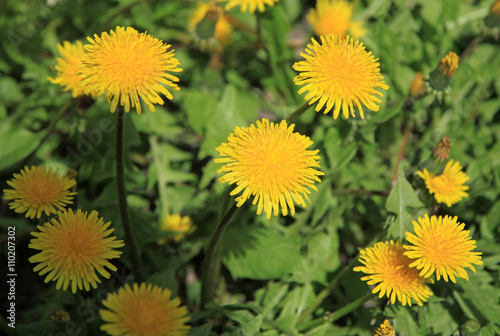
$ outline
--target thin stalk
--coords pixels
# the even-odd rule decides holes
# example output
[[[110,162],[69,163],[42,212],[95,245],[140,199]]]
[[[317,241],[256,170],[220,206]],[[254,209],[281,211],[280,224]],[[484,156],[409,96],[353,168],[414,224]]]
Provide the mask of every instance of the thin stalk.
[[[212,236],[208,246],[205,258],[203,263],[202,280],[201,305],[202,309],[209,302],[213,301],[216,288],[220,273],[221,263],[221,256],[220,245],[221,239],[231,220],[238,208],[235,202],[219,223],[216,228]]]
[[[160,209],[161,218],[164,218],[169,215],[169,211],[167,191],[167,182],[164,176],[161,172],[162,167],[168,167],[169,165],[168,159],[162,160],[162,159],[158,143],[158,138],[155,136],[150,136],[149,140],[153,155],[153,157],[157,174],[159,195],[160,197],[161,211]]]
[[[262,32],[260,12],[258,10],[255,12],[256,18],[256,26],[257,44],[257,49],[259,49],[263,46],[262,43]]]
[[[298,108],[289,116],[286,119],[287,124],[291,124],[292,123],[306,111],[312,106],[307,102],[306,101],[303,105]]]
[[[56,116],[52,119],[48,127],[47,127],[43,136],[39,142],[36,148],[32,150],[30,154],[25,158],[23,162],[23,166],[26,165],[33,155],[38,151],[54,130],[56,126],[59,121],[64,115],[70,107],[73,100],[71,97],[58,112]]]
[[[331,192],[332,195],[343,195],[364,196],[387,196],[390,194],[390,190],[375,190],[353,189],[333,189]]]
[[[299,317],[297,324],[300,324],[304,322],[310,314],[312,314],[321,304],[333,291],[337,286],[341,279],[348,271],[352,270],[353,266],[358,262],[359,253],[352,259],[332,280],[328,286],[319,293],[315,300]],[[380,240],[386,233],[389,227],[390,226],[386,226],[367,246],[372,246],[376,242]]]
[[[336,311],[323,318],[319,318],[299,326],[298,327],[298,331],[305,331],[321,325],[327,323],[331,323],[335,321],[349,313],[353,311],[365,303],[377,296],[377,294],[370,293],[350,303]]]
[[[310,314],[312,314],[331,293],[337,286],[343,276],[349,271],[350,271],[357,262],[357,258],[354,258],[339,272],[326,288],[323,289],[317,296],[315,300],[299,317],[297,324],[300,324],[304,322]]]
[[[119,205],[122,222],[125,234],[125,242],[129,250],[130,261],[136,277],[136,282],[142,283],[146,280],[141,261],[140,256],[135,240],[128,206],[126,189],[125,184],[124,161],[124,112],[123,107],[119,106],[117,114],[116,147],[117,180]]]
[[[225,12],[223,14],[224,17],[234,28],[250,35],[256,35],[256,31],[250,27],[235,18],[229,14]]]
[[[400,161],[404,158],[405,151],[408,143],[409,138],[411,134],[413,126],[412,124],[409,124],[404,134],[403,140],[400,147],[394,169],[392,181],[392,186],[394,186],[395,185],[397,181],[397,177],[398,169]]]

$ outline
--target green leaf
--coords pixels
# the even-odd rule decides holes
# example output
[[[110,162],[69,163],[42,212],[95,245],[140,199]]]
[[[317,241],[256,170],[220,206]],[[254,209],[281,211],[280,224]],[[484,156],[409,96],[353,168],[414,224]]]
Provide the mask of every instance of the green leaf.
[[[225,235],[223,251],[226,250],[222,260],[234,279],[245,278],[257,280],[274,279],[278,279],[288,272],[291,272],[293,268],[298,266],[298,262],[301,258],[299,237],[293,237],[286,240],[284,235],[271,227],[261,228],[252,227],[247,230],[239,228],[229,228]]]
[[[258,104],[255,98],[247,92],[237,90],[233,85],[229,84],[225,88],[221,99],[217,105],[216,111],[207,122],[204,141],[202,142],[198,156],[201,159],[207,156],[216,154],[215,148],[225,141],[235,127],[248,127],[250,122],[252,124],[257,116],[258,108]]]
[[[336,128],[329,128],[324,140],[325,151],[330,167],[329,174],[333,173],[340,170],[344,167],[353,159],[356,154],[358,147],[356,143],[352,142],[345,144],[344,140],[341,137],[339,130]]]
[[[209,336],[211,329],[212,331],[213,325],[212,323],[208,323],[197,327],[191,328],[188,334],[188,336]]]
[[[8,168],[19,162],[31,153],[36,147],[43,136],[43,132],[33,133],[25,129],[20,128],[14,124],[14,123],[11,119],[0,124],[0,142],[2,145],[2,149],[0,152],[0,171]]]
[[[299,283],[303,283],[315,281],[319,282],[326,286],[327,284],[327,272],[332,271],[338,267],[340,263],[338,256],[339,244],[339,239],[336,231],[332,231],[328,233],[321,232],[315,235],[309,242],[307,246],[307,256],[301,258],[293,272],[293,279]]]
[[[389,237],[398,237],[403,240],[408,226],[411,222],[412,216],[408,210],[408,208],[413,208],[422,207],[423,203],[418,198],[409,182],[406,180],[402,165],[400,164],[398,168],[397,182],[388,197],[385,206],[387,210],[397,215],[396,220],[392,223],[389,229]]]
[[[183,107],[186,112],[188,118],[189,124],[195,132],[202,134],[205,132],[206,125],[209,120],[217,111],[217,100],[211,95],[207,93],[202,91],[192,90],[186,90],[183,97],[182,104]]]

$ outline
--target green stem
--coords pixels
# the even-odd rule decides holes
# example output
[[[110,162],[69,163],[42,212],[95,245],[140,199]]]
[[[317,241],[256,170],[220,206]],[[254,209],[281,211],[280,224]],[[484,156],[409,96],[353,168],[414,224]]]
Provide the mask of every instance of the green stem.
[[[220,272],[221,264],[220,241],[234,214],[238,208],[235,202],[217,226],[213,234],[209,243],[203,264],[202,281],[201,304],[202,309],[209,302],[213,301]]]
[[[289,116],[286,119],[287,124],[291,124],[292,123],[306,111],[312,106],[307,102],[306,101],[303,105],[298,108]]]
[[[255,12],[256,18],[256,26],[257,44],[257,49],[259,49],[263,47],[262,44],[262,33],[261,20],[260,13],[258,10]]]
[[[336,287],[343,276],[349,271],[350,271],[358,260],[355,258],[350,261],[350,263],[343,268],[334,278],[327,287],[322,290],[317,296],[315,300],[299,317],[297,324],[300,324],[304,322],[310,314],[312,314],[331,293]]]
[[[140,255],[136,244],[132,227],[130,215],[127,202],[127,196],[125,184],[124,161],[124,112],[122,107],[118,107],[117,116],[116,153],[117,175],[118,197],[121,217],[125,235],[125,242],[128,248],[132,267],[136,277],[136,282],[140,283],[146,281],[140,258]]]
[[[27,156],[23,162],[23,166],[25,166],[32,157],[41,147],[44,143],[49,137],[54,130],[58,122],[64,115],[67,111],[74,99],[70,98],[58,112],[56,116],[52,119],[48,127],[47,127],[43,136],[35,149],[32,150],[31,153]]]
[[[299,317],[297,324],[300,324],[304,322],[310,314],[311,314],[320,306],[324,299],[329,296],[336,287],[341,279],[348,271],[352,270],[353,266],[358,262],[359,253],[352,259],[332,280],[328,286],[319,293],[315,300]],[[376,242],[380,240],[386,233],[389,227],[390,226],[386,226],[367,246],[372,246]]]
[[[158,187],[160,199],[161,208],[160,212],[161,220],[170,214],[169,210],[167,192],[167,182],[164,175],[161,171],[162,167],[168,167],[169,165],[168,159],[166,160],[161,160],[166,157],[161,157],[161,155],[158,143],[158,138],[155,136],[150,136],[149,140],[153,155],[153,159],[155,164],[158,182]]]
[[[321,325],[327,323],[331,323],[335,321],[349,313],[353,311],[365,303],[377,296],[377,294],[370,293],[350,303],[338,310],[328,315],[328,317],[319,318],[299,326],[298,327],[298,331],[305,331]]]
[[[389,190],[376,190],[354,189],[335,189],[331,191],[332,196],[333,195],[343,195],[364,196],[387,196],[391,193],[390,192]]]

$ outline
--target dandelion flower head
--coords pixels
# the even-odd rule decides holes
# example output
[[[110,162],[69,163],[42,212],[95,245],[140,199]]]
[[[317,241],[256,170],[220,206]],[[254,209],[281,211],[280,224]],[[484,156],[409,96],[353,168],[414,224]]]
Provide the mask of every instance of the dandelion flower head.
[[[362,44],[348,36],[344,38],[340,36],[328,35],[320,36],[321,45],[312,37],[312,44],[307,45],[306,53],[300,53],[305,60],[297,62],[292,66],[300,74],[294,78],[295,85],[305,85],[297,92],[301,94],[308,91],[305,99],[311,105],[317,102],[315,110],[319,111],[325,106],[324,113],[328,113],[333,108],[333,117],[337,119],[341,108],[344,116],[349,119],[349,113],[354,117],[354,104],[364,119],[363,106],[373,111],[378,111],[381,100],[377,96],[384,96],[377,88],[386,90],[389,88],[382,79],[385,78],[380,74],[379,65],[371,52],[367,52]]]
[[[359,271],[369,275],[360,279],[366,281],[368,285],[377,285],[371,292],[375,293],[379,292],[379,297],[382,298],[385,294],[394,305],[396,298],[404,305],[412,305],[411,299],[415,300],[418,305],[422,305],[432,293],[429,288],[425,285],[425,279],[421,277],[416,269],[408,267],[413,260],[404,255],[405,250],[402,246],[400,241],[395,242],[391,240],[377,243],[372,247],[367,248],[360,251],[360,261],[363,265],[354,268],[354,271]]]
[[[345,36],[347,31],[349,30],[354,38],[358,38],[365,34],[365,30],[362,22],[352,22],[353,10],[353,5],[349,2],[345,0],[318,0],[315,8],[310,9],[306,17],[313,28],[316,35],[319,36],[332,34],[336,36],[340,35]]]
[[[377,329],[373,335],[374,336],[394,336],[396,335],[394,327],[390,324],[389,320],[386,319]]]
[[[100,310],[101,319],[106,323],[101,326],[102,330],[113,336],[131,335],[152,336],[162,335],[175,336],[182,336],[187,334],[190,328],[186,323],[189,320],[187,307],[181,305],[179,298],[172,299],[170,290],[144,283],[140,284],[134,283],[132,287],[128,284],[118,290],[117,292],[108,294],[107,298],[102,302],[105,309]]]
[[[348,30],[351,37],[355,38],[353,39],[358,39],[362,37],[366,34],[367,30],[364,25],[363,21],[357,21],[355,22],[351,22],[351,23]]]
[[[490,13],[493,13],[499,16],[500,16],[500,0],[497,0],[491,5],[490,9]]]
[[[304,198],[310,202],[308,195],[311,189],[318,191],[313,182],[320,182],[319,176],[325,174],[313,168],[320,168],[318,150],[311,151],[306,149],[314,143],[309,138],[293,131],[294,125],[287,126],[286,120],[277,125],[264,118],[262,121],[257,121],[257,128],[253,124],[249,127],[236,127],[226,142],[215,148],[223,158],[213,160],[217,163],[224,163],[223,167],[216,172],[226,174],[218,180],[223,183],[236,184],[236,188],[232,191],[230,195],[242,194],[236,198],[237,206],[240,206],[253,195],[253,205],[258,203],[257,214],[261,214],[263,209],[268,219],[273,215],[278,216],[280,207],[283,215],[288,215],[288,207],[293,216],[295,212],[294,201],[305,208]]]
[[[410,85],[410,95],[413,97],[420,97],[424,95],[426,91],[425,86],[425,80],[423,75],[421,72],[417,72],[413,80]]]
[[[189,22],[188,30],[192,33],[195,44],[203,51],[221,52],[224,46],[228,44],[231,38],[233,31],[233,26],[226,20],[222,7],[215,1],[211,1],[210,3],[200,2],[197,4],[197,8],[190,17]]]
[[[37,167],[33,166],[30,168],[26,167],[18,174],[14,174],[14,178],[6,183],[14,189],[5,189],[4,191],[6,200],[12,200],[9,207],[18,213],[26,213],[25,217],[34,218],[41,218],[42,212],[47,216],[57,213],[57,209],[62,210],[68,205],[72,203],[72,199],[76,192],[69,191],[76,184],[75,180],[59,175],[57,171],[53,171],[44,167]]]
[[[73,294],[78,289],[90,290],[90,284],[94,289],[100,281],[96,272],[109,279],[110,275],[105,268],[116,271],[116,267],[110,263],[108,259],[118,258],[122,252],[113,249],[125,246],[122,240],[118,240],[113,236],[108,236],[115,230],[108,228],[112,222],[104,223],[103,219],[98,217],[98,211],[92,211],[89,215],[79,209],[75,212],[70,209],[66,212],[59,212],[57,218],[53,218],[50,223],[38,226],[39,232],[31,232],[34,237],[29,244],[30,248],[42,251],[28,259],[33,263],[40,263],[33,269],[41,275],[48,274],[44,282],[57,281],[56,288],[66,290],[70,284]]]
[[[68,41],[64,41],[63,44],[58,43],[57,48],[61,56],[56,58],[55,57],[56,64],[55,68],[57,75],[53,78],[48,76],[47,78],[51,83],[59,85],[63,87],[63,91],[71,91],[72,97],[75,98],[84,95],[83,89],[80,86],[80,79],[78,75],[81,66],[81,62],[85,51],[81,41],[77,41],[73,44]]]
[[[80,73],[81,85],[85,93],[93,92],[98,96],[106,94],[106,98],[111,104],[111,112],[115,111],[118,105],[124,106],[125,112],[129,112],[132,107],[136,107],[138,115],[142,111],[140,99],[141,97],[151,111],[155,111],[154,104],[164,104],[159,92],[169,99],[173,99],[173,95],[167,88],[178,90],[178,78],[169,73],[182,71],[178,66],[179,62],[174,56],[174,50],[167,51],[171,46],[166,44],[146,33],[140,33],[131,27],[116,27],[116,31],[103,32],[100,37],[96,35],[87,38],[90,44],[85,46],[86,53],[82,62],[82,68]]]
[[[455,53],[450,51],[448,54],[441,59],[438,66],[442,73],[449,77],[453,76],[459,65],[460,57]]]
[[[425,218],[418,218],[418,223],[413,220],[414,234],[406,231],[406,238],[412,245],[403,245],[406,250],[405,255],[412,259],[410,266],[420,270],[420,276],[427,278],[431,276],[435,273],[437,281],[442,277],[446,282],[449,278],[452,282],[456,282],[455,277],[469,279],[465,268],[469,268],[475,272],[475,268],[471,264],[482,265],[481,252],[471,252],[476,246],[475,240],[472,240],[468,230],[464,230],[465,224],[457,222],[457,217],[445,216],[431,216],[425,215]]]
[[[459,163],[452,160],[449,160],[442,173],[438,175],[431,173],[425,168],[422,172],[418,170],[417,175],[423,179],[430,194],[434,194],[434,197],[438,203],[444,203],[449,207],[468,196],[469,195],[465,192],[470,188],[464,184],[469,180],[469,176],[461,170],[462,168]]]
[[[161,226],[161,231],[172,232],[178,232],[172,239],[178,242],[188,234],[194,231],[195,227],[192,221],[189,216],[182,216],[179,214],[171,214],[164,217]],[[157,242],[161,244],[165,243],[168,239],[161,239]]]
[[[260,12],[265,12],[265,6],[272,6],[280,0],[220,0],[223,1],[228,1],[225,7],[226,11],[238,6],[240,7],[242,12],[247,12],[254,13],[256,9]]]

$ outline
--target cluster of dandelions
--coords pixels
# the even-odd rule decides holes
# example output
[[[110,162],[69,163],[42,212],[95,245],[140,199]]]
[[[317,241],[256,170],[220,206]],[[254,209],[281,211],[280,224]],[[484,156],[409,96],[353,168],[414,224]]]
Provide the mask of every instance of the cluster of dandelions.
[[[40,252],[29,258],[30,263],[35,263],[34,271],[45,277],[45,282],[56,281],[56,289],[70,290],[75,293],[79,290],[89,291],[91,287],[95,289],[100,281],[98,274],[107,279],[111,276],[108,270],[117,271],[117,267],[110,263],[110,259],[119,258],[122,252],[115,249],[123,247],[124,242],[111,235],[115,229],[110,228],[111,222],[105,222],[95,210],[89,214],[81,210],[66,209],[76,192],[69,191],[75,186],[76,181],[44,167],[24,167],[20,174],[15,174],[12,180],[6,183],[13,188],[4,190],[5,198],[11,200],[10,208],[19,213],[26,213],[26,217],[40,219],[43,215],[48,216],[58,214],[42,225],[37,226],[38,231],[33,231],[29,247]],[[189,320],[186,307],[180,305],[180,299],[171,299],[171,291],[157,286],[143,284],[131,287],[127,284],[116,293],[110,293],[103,304],[107,309],[100,310],[101,318],[107,323],[100,327],[111,335],[133,334],[154,335],[167,333],[173,335],[185,335],[190,327],[184,323]]]
[[[38,227],[38,231],[31,232],[34,237],[28,247],[41,251],[28,260],[33,263],[39,263],[33,270],[41,275],[47,274],[44,282],[57,281],[56,288],[66,290],[70,286],[73,293],[78,289],[90,290],[90,285],[95,289],[99,280],[97,272],[108,279],[110,275],[105,268],[115,271],[116,267],[107,260],[120,257],[121,252],[113,249],[123,247],[123,242],[110,235],[114,229],[110,229],[110,222],[104,223],[103,219],[98,217],[98,213],[94,211],[89,214],[79,209],[75,212],[71,209],[65,209],[68,205],[73,203],[73,197],[77,193],[70,190],[76,185],[76,181],[44,167],[24,167],[19,174],[14,174],[14,178],[6,183],[13,188],[4,190],[5,198],[10,200],[10,208],[19,213],[26,213],[26,217],[41,219],[43,213],[47,217],[58,214]]]
[[[225,163],[217,172],[226,174],[219,179],[221,183],[237,184],[231,195],[242,194],[236,198],[237,206],[241,206],[247,199],[253,197],[253,205],[257,204],[257,214],[265,211],[267,219],[280,212],[284,215],[295,213],[295,203],[306,207],[304,199],[310,202],[308,195],[311,189],[318,190],[312,182],[320,182],[319,176],[324,174],[314,168],[320,168],[318,150],[313,151],[307,150],[313,143],[310,139],[293,131],[294,125],[289,126],[285,120],[278,125],[263,118],[262,122],[257,121],[257,127],[236,127],[226,142],[215,148],[223,158],[214,159],[216,163]],[[333,117],[337,118],[342,107],[344,117],[355,116],[354,106],[364,119],[363,106],[375,111],[379,109],[377,96],[383,96],[376,88],[388,89],[379,71],[378,64],[371,53],[366,51],[362,44],[349,37],[328,35],[321,37],[321,45],[312,38],[313,44],[308,45],[307,54],[301,54],[306,60],[295,63],[294,69],[300,72],[294,80],[297,85],[304,85],[298,93],[309,91],[305,98],[310,106],[317,101],[316,112],[325,107],[324,114],[334,108]]]
[[[465,223],[459,223],[457,217],[443,216],[426,216],[412,222],[414,233],[406,232],[406,239],[410,244],[402,244],[399,240],[395,242],[391,240],[377,243],[372,247],[361,250],[359,259],[363,266],[354,267],[354,271],[359,271],[368,275],[360,279],[367,281],[367,285],[376,285],[371,292],[379,293],[379,297],[387,296],[391,303],[395,303],[396,299],[404,305],[411,305],[413,299],[419,306],[432,295],[431,289],[425,284],[433,282],[433,274],[439,280],[456,282],[456,278],[462,278],[468,281],[468,275],[465,269],[468,268],[475,272],[474,265],[482,265],[481,252],[472,252],[476,247],[476,241],[471,239],[469,230],[464,230]]]
[[[166,51],[170,46],[145,33],[140,34],[133,28],[117,27],[115,31],[88,38],[90,45],[85,45],[85,52],[81,43],[58,45],[62,58],[56,60],[58,76],[49,80],[62,86],[67,91],[71,90],[73,97],[88,93],[96,97],[104,94],[111,105],[111,113],[120,105],[127,112],[134,107],[141,113],[140,97],[154,113],[154,104],[164,104],[159,92],[169,99],[174,98],[166,87],[176,90],[178,78],[167,72],[179,72],[179,62],[174,56],[173,51]],[[57,281],[56,288],[66,290],[71,284],[71,290],[96,288],[99,281],[98,273],[107,278],[111,277],[106,268],[113,271],[118,269],[107,260],[119,257],[122,252],[114,249],[124,246],[124,242],[109,234],[113,232],[95,210],[89,215],[79,209],[75,212],[71,209],[62,211],[48,223],[38,226],[39,232],[34,232],[29,247],[41,251],[30,258],[31,262],[38,263],[34,270],[47,275],[45,282]],[[127,286],[109,295],[103,303],[108,309],[99,312],[106,323],[100,328],[112,335],[132,334],[153,335],[161,334],[185,335],[190,327],[184,324],[189,320],[186,307],[179,307],[180,299],[170,300],[171,290],[144,284]],[[41,175],[36,168],[33,173],[29,172],[9,183],[14,189],[6,192],[7,197],[14,200],[10,206],[17,212],[28,211],[27,216],[40,218],[42,210],[48,215],[56,211],[54,206],[60,209],[71,201],[70,197],[75,195],[67,190],[75,185],[76,181],[52,175],[43,170]],[[41,195],[36,190],[41,190],[45,194]]]
[[[115,31],[107,32],[87,38],[90,43],[84,46],[80,41],[73,44],[67,42],[57,45],[62,58],[56,58],[56,65],[57,77],[48,79],[53,83],[61,85],[65,91],[71,91],[74,98],[81,95],[104,96],[111,104],[111,112],[115,111],[119,104],[126,112],[135,107],[139,115],[142,110],[140,98],[153,113],[155,109],[154,104],[164,104],[160,94],[164,95],[167,99],[173,99],[173,95],[167,88],[174,90],[179,90],[178,83],[179,79],[169,72],[180,72],[179,62],[175,55],[173,50],[168,50],[171,46],[145,33],[140,33],[132,27],[125,28],[117,26]]]

